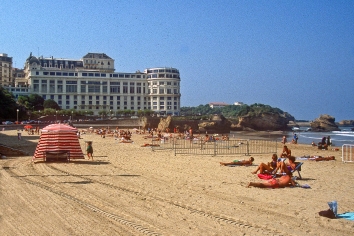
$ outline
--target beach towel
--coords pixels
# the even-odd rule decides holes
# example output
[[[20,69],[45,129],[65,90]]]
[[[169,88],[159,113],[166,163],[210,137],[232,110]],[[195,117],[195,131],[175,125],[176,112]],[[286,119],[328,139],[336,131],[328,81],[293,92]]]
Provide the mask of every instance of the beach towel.
[[[258,174],[258,176],[261,180],[262,179],[268,180],[273,178],[273,175],[267,174]]]
[[[347,213],[339,214],[338,213],[337,218],[341,218],[349,220],[354,221],[354,212],[345,212]]]

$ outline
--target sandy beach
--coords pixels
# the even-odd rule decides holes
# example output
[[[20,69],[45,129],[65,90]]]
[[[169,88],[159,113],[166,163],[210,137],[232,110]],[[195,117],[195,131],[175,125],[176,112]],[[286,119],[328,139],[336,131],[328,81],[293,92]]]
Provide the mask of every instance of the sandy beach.
[[[252,173],[261,162],[271,161],[271,154],[253,155],[255,162],[253,166],[225,167],[218,164],[222,161],[231,161],[237,159],[248,159],[250,156],[237,156],[175,155],[172,150],[152,151],[151,147],[140,147],[145,143],[152,143],[139,134],[133,134],[132,139],[135,143],[120,143],[112,137],[103,138],[99,135],[87,133],[81,136],[80,145],[85,150],[85,141],[93,141],[94,161],[84,160],[74,160],[68,163],[46,163],[39,160],[31,161],[40,135],[29,135],[23,131],[21,141],[17,140],[16,130],[0,131],[0,143],[28,152],[30,156],[0,158],[0,199],[0,235],[7,235],[354,235],[354,222],[343,219],[331,219],[319,216],[318,212],[328,209],[327,201],[338,201],[338,214],[354,210],[354,190],[352,181],[354,177],[354,164],[341,162],[341,151],[318,149],[309,145],[295,144],[287,144],[295,157],[311,155],[335,156],[336,160],[319,162],[304,160],[301,173],[303,179],[296,182],[309,185],[309,189],[299,187],[274,189],[247,188],[248,181],[263,182]],[[277,153],[281,153],[281,145]]]

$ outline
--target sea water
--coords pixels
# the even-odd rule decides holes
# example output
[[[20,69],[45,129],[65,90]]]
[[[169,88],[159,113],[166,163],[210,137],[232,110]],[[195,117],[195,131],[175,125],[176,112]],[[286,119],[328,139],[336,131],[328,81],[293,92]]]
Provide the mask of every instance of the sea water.
[[[331,139],[332,146],[340,147],[344,144],[349,144],[354,145],[354,131],[351,131],[351,129],[347,127],[338,127],[342,130],[341,131],[321,132],[314,132],[310,131],[304,132],[295,132],[298,136],[298,143],[301,144],[310,144],[313,142],[316,144],[321,141],[323,137],[327,137],[330,136],[330,141]],[[293,132],[289,132],[286,136],[287,136],[288,142],[290,142],[293,138],[294,134]]]
[[[273,132],[271,131],[267,133],[262,133],[258,134],[258,132],[240,132],[234,131],[230,132],[230,138],[234,138],[257,139],[259,138],[264,139],[268,139],[281,141],[283,136],[285,135],[288,143],[291,142],[294,137],[295,132],[298,137],[298,144],[306,144],[310,145],[313,141],[316,145],[323,140],[321,138],[330,136],[331,144],[336,147],[340,147],[344,144],[349,144],[354,145],[354,131],[351,131],[351,127],[338,127],[342,131],[320,132],[306,131],[308,127],[300,127],[300,131],[278,132]]]

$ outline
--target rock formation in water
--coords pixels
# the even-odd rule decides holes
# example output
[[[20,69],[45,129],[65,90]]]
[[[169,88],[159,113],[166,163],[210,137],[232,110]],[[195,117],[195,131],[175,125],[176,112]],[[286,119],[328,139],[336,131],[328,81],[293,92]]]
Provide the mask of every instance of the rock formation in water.
[[[335,123],[335,118],[329,115],[326,114],[322,115],[310,123],[310,124],[312,131],[341,131]]]

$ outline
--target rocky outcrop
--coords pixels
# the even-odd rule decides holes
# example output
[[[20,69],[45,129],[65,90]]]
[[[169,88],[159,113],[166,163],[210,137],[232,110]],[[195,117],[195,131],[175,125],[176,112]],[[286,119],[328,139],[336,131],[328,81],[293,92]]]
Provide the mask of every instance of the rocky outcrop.
[[[321,115],[320,117],[316,119],[312,122],[310,124],[312,131],[341,131],[335,123],[335,118],[329,115],[325,114],[326,115]]]
[[[172,120],[171,116],[167,116],[166,118],[161,118],[159,123],[158,126],[158,130],[165,131],[170,127],[171,121]]]
[[[232,131],[233,130],[239,130],[250,131],[255,130],[259,131],[274,130],[285,130],[287,129],[287,125],[289,121],[288,117],[285,117],[287,116],[276,113],[261,113],[260,115],[254,116],[247,115],[239,118],[239,122],[235,126],[235,124],[231,126]]]
[[[220,115],[215,115],[210,118],[210,121],[205,121],[201,122],[198,124],[199,130],[199,132],[204,133],[204,132],[213,133],[223,133],[228,132],[230,131],[231,123],[231,122],[224,117]]]

